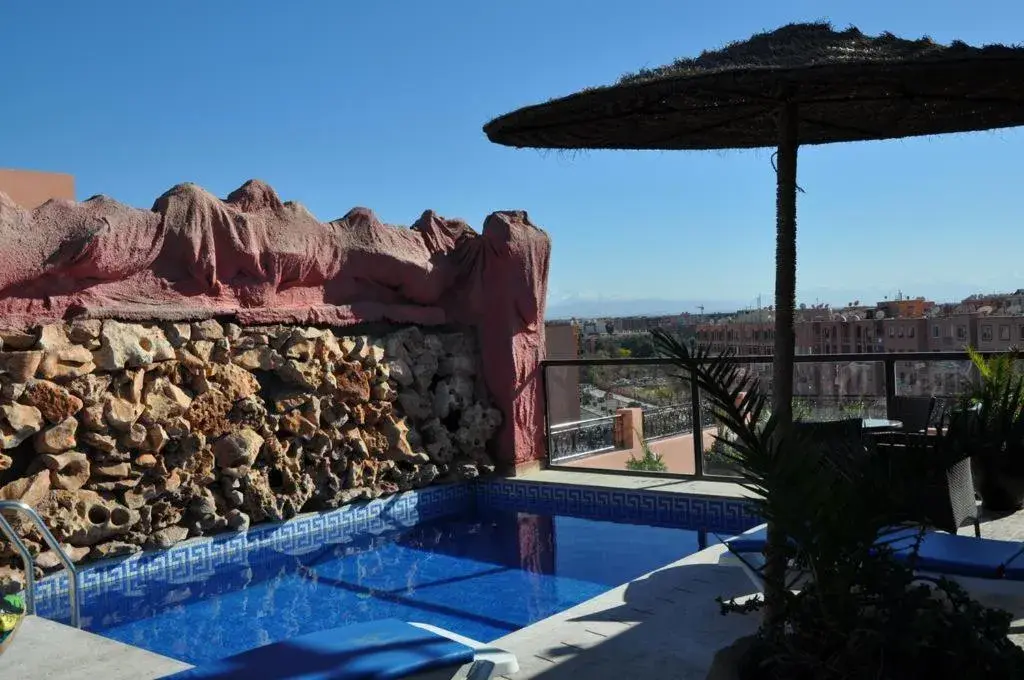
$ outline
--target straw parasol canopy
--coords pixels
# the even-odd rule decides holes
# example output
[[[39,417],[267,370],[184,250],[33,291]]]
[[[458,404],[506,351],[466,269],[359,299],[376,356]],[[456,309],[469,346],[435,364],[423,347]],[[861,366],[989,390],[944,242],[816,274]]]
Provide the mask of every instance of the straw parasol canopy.
[[[959,42],[941,46],[928,38],[905,40],[888,33],[868,37],[854,27],[838,33],[825,23],[789,25],[713,51],[622,77],[615,85],[594,88],[509,113],[488,123],[483,130],[491,141],[508,146],[571,149],[717,149],[771,147],[778,145],[776,112],[781,99],[799,104],[799,144],[812,144],[882,139],[1009,127],[1024,124],[1024,48],[994,45],[978,48]]]
[[[940,46],[929,39],[905,40],[888,33],[872,37],[852,28],[839,32],[826,23],[792,24],[710,52],[621,78],[615,85],[593,89],[505,114],[483,127],[490,141],[510,146],[568,149],[686,149],[777,148],[775,324],[772,397],[778,442],[791,431],[796,267],[796,178],[798,145],[882,139],[1010,127],[1024,124],[1024,48],[1002,46],[973,47],[961,42]],[[785,580],[784,538],[769,521],[765,576],[766,625],[779,626]]]

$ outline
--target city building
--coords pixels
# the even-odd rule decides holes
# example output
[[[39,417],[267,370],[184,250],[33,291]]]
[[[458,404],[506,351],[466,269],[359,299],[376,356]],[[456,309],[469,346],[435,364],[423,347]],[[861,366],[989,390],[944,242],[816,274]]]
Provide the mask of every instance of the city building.
[[[555,366],[545,368],[544,380],[548,396],[547,403],[549,423],[575,422],[581,420],[580,379],[580,368],[573,366]],[[550,360],[575,359],[579,356],[578,349],[580,341],[577,324],[573,322],[559,321],[550,321],[545,323],[545,344],[546,358]]]
[[[1020,316],[992,315],[986,315],[974,318],[977,325],[977,341],[972,345],[981,351],[1007,351],[1020,347],[1024,347],[1024,317]]]
[[[35,208],[51,199],[58,199],[75,200],[75,188],[74,177],[70,174],[8,169],[0,169],[0,192],[4,193],[20,206],[29,209]]]
[[[871,353],[880,352],[885,333],[880,321],[857,314],[835,314],[827,320],[799,321],[795,323],[796,343],[796,354],[830,354]]]
[[[945,316],[927,318],[928,330],[926,351],[962,351],[966,346],[979,347],[978,318],[976,314],[955,313]]]
[[[901,293],[895,300],[887,300],[877,303],[876,308],[884,313],[887,318],[916,318],[925,316],[929,311],[935,307],[935,303],[922,297],[909,298],[903,297]]]

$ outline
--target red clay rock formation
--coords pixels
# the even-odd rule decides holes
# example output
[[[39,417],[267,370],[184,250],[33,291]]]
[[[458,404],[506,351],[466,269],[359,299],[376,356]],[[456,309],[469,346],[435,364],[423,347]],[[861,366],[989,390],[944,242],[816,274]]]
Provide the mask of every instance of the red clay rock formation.
[[[455,323],[477,328],[486,384],[504,418],[493,454],[502,467],[539,458],[543,450],[542,430],[543,398],[537,376],[544,346],[543,313],[550,246],[549,238],[520,211],[490,214],[480,235],[462,221],[444,219],[428,211],[409,229],[384,225],[369,210],[357,208],[339,220],[321,223],[299,204],[282,201],[267,184],[251,180],[222,201],[192,184],[178,185],[158,199],[150,212],[125,206],[101,195],[80,203],[56,199],[32,210],[23,209],[0,192],[0,317],[4,326],[18,331],[55,320],[112,318],[130,321],[170,321],[232,316],[244,325],[289,323],[343,326],[379,321],[430,326]],[[92,373],[88,356],[65,356],[51,350],[44,377],[65,378]],[[118,362],[114,355],[97,357],[99,361]],[[254,348],[252,362],[264,360]]]

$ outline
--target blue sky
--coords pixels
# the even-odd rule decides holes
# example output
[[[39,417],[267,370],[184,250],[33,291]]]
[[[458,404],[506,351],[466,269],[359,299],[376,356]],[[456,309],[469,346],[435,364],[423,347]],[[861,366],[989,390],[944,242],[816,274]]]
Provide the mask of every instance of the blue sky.
[[[486,121],[511,109],[614,80],[624,72],[659,64],[793,21],[828,19],[838,26],[977,43],[1020,41],[1024,2],[976,0],[828,2],[744,0],[721,4],[672,1],[447,0],[386,2],[227,0],[37,2],[8,3],[0,12],[0,63],[4,63],[4,104],[0,111],[0,166],[69,172],[76,175],[80,200],[98,192],[146,208],[169,186],[191,180],[222,196],[253,176],[270,182],[284,198],[302,202],[323,220],[337,218],[356,205],[371,207],[386,222],[409,224],[427,207],[478,226],[495,209],[524,209],[552,235],[551,304],[558,310],[573,302],[643,300],[633,307],[750,304],[773,291],[774,179],[769,152],[590,152],[575,154],[510,149],[489,144],[480,128]],[[904,292],[941,298],[1024,287],[1024,167],[1021,129],[991,133],[807,148],[800,155],[798,298],[838,302]]]

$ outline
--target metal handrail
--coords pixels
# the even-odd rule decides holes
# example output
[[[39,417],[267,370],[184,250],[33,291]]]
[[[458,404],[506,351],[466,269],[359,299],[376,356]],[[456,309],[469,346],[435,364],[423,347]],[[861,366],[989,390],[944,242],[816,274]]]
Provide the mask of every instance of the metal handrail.
[[[585,425],[601,422],[608,422],[620,417],[618,414],[610,414],[610,415],[591,418],[575,421],[554,424],[550,425],[553,430],[557,428],[572,429]]]
[[[19,512],[27,516],[40,533],[50,549],[54,551],[68,572],[68,576],[71,617],[71,625],[76,628],[80,627],[80,605],[78,595],[78,572],[73,562],[47,527],[37,512],[30,506],[20,501],[0,500],[0,530],[14,545],[21,557],[25,572],[25,608],[27,614],[35,614],[35,586],[34,559],[27,547],[4,516],[2,511],[9,510]]]
[[[793,357],[794,364],[855,364],[862,363],[881,364],[884,376],[884,395],[870,394],[849,395],[861,399],[867,398],[884,400],[886,417],[891,420],[899,420],[895,416],[895,399],[902,388],[897,380],[897,366],[904,364],[924,364],[953,361],[971,363],[971,356],[964,351],[879,352],[824,354],[798,354]],[[657,356],[640,358],[634,357],[625,358],[595,357],[568,359],[546,359],[541,362],[541,378],[546,400],[551,398],[551,387],[546,378],[548,369],[569,367],[582,368],[601,366],[608,367],[677,367],[669,357]],[[680,479],[706,479],[726,481],[735,481],[735,477],[722,474],[709,474],[704,472],[704,437],[694,435],[694,474],[626,470],[594,469],[589,471],[605,474],[647,475]],[[769,355],[721,355],[714,353],[709,356],[699,356],[701,363],[713,365],[726,361],[742,365],[770,365],[773,357]],[[690,407],[693,432],[703,432],[703,421],[713,420],[713,416],[698,405],[703,403],[699,386],[696,381],[690,380]],[[565,432],[548,420],[546,422],[546,436],[548,451],[548,465],[556,469],[571,458],[554,458],[551,454],[551,436]],[[1007,351],[985,351],[976,353],[986,358],[1009,354]],[[795,393],[793,399],[821,398],[826,395],[814,395]],[[956,398],[955,394],[934,395],[937,399]]]

